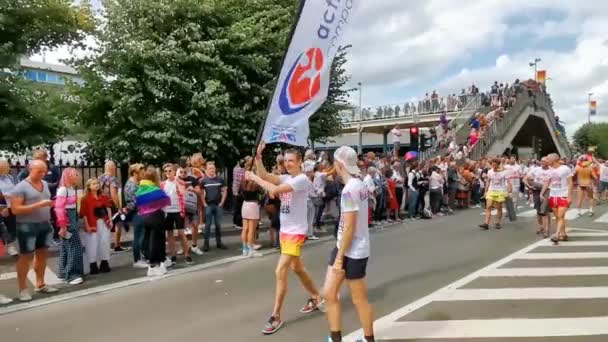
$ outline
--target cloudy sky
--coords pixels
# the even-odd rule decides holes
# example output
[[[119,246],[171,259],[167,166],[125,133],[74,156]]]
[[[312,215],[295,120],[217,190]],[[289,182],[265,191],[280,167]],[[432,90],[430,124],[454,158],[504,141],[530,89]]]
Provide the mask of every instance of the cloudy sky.
[[[360,8],[352,20],[352,29],[344,40],[354,46],[348,67],[353,77],[353,84],[363,82],[363,106],[398,103],[423,97],[425,92],[435,89],[442,94],[457,93],[474,82],[481,90],[487,90],[494,80],[510,83],[517,78],[524,79],[533,78],[533,69],[527,64],[536,57],[542,58],[538,69],[546,69],[550,79],[547,83],[559,116],[566,124],[568,135],[587,120],[587,94],[592,91],[598,103],[599,114],[593,121],[608,121],[608,1],[602,0],[575,1],[570,0],[361,0]],[[55,61],[70,55],[65,48],[45,54],[48,62]]]

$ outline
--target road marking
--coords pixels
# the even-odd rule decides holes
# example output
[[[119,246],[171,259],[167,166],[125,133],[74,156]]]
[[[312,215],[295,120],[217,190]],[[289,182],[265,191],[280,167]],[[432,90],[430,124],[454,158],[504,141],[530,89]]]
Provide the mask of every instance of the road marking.
[[[504,258],[499,260],[452,283],[393,312],[376,320],[374,324],[376,332],[380,332],[384,329],[388,329],[400,318],[440,298],[447,292],[460,288],[478,278],[485,275],[488,272],[504,265],[516,259],[541,245],[543,241],[540,240]],[[362,329],[358,329],[342,339],[347,342],[353,342],[362,337],[363,333]],[[606,267],[606,274],[608,274],[608,267]],[[510,327],[511,331],[514,328]],[[398,338],[403,340],[403,337]]]
[[[608,237],[608,231],[594,231],[592,232],[574,232],[568,233],[568,236],[573,237]]]
[[[560,242],[560,246],[572,246],[576,247],[591,246],[608,246],[608,240],[599,240],[597,241],[566,241]],[[541,246],[554,246],[553,242],[549,240],[542,240]],[[556,248],[560,248],[558,247],[556,246]]]
[[[6,273],[0,274],[0,281],[7,280],[16,279],[17,277],[17,273],[15,272],[10,272]]]
[[[594,222],[599,223],[608,223],[608,212],[604,214],[595,220]]]
[[[558,259],[599,259],[608,258],[608,252],[577,252],[573,253],[532,253],[524,255],[518,258],[519,260],[523,259],[528,260],[542,260],[549,259],[553,260]]]
[[[572,228],[567,228],[571,231],[582,231],[587,232],[604,233],[604,234],[608,233],[608,230],[594,229],[580,228],[570,227]]]
[[[602,298],[608,298],[608,287],[550,287],[546,288],[512,288],[490,289],[458,289],[445,293],[438,301],[465,301],[510,300],[554,299],[579,299]]]
[[[452,338],[489,338],[546,337],[596,335],[603,335],[608,334],[608,317],[587,317],[585,318],[527,319],[466,320],[434,321],[410,322],[395,322],[389,327],[375,332],[377,340],[394,340],[437,338],[445,339]]]
[[[484,271],[482,275],[484,277],[524,277],[555,276],[568,276],[591,275],[608,275],[608,267],[568,267],[530,268],[513,268],[489,269]]]

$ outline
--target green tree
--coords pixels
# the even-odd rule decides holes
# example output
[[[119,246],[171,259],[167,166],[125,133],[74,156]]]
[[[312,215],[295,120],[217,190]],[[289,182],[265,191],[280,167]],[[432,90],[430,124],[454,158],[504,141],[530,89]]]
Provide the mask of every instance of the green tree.
[[[97,160],[107,156],[120,161],[138,161],[159,163],[200,151],[209,159],[214,159],[227,166],[251,151],[269,99],[272,93],[285,49],[289,32],[295,18],[296,0],[225,0],[221,1],[177,0],[173,1],[113,0],[106,2],[104,27],[94,33],[99,43],[95,56],[75,62],[86,84],[76,91],[81,101],[79,124],[87,129],[91,157]],[[326,110],[317,116],[320,123],[329,115],[336,115],[338,106]],[[321,133],[315,137],[317,142],[327,136]],[[338,94],[333,98],[343,102],[343,96]]]
[[[78,45],[88,30],[95,26],[88,6],[74,7],[69,0],[0,0],[0,112],[2,116],[0,120],[0,148],[17,152],[36,145],[56,142],[65,132],[64,118],[53,116],[54,111],[48,109],[51,104],[57,104],[60,99],[53,91],[45,92],[31,82],[23,79],[19,64],[21,56],[37,53],[44,48],[53,48],[65,44]]]
[[[605,138],[608,137],[608,123],[587,123],[580,127],[573,136],[575,145],[579,150],[583,151],[592,146],[597,146],[597,154],[603,158],[608,158],[608,140]]]

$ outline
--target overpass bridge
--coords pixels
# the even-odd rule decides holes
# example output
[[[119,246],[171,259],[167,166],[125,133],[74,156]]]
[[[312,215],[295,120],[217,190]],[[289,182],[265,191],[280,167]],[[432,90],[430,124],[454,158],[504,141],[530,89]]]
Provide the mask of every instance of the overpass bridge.
[[[438,126],[442,112],[446,113],[448,122],[460,117],[469,118],[481,109],[481,100],[479,95],[469,95],[460,97],[466,102],[460,109],[456,106],[440,107],[436,110],[425,110],[426,105],[411,106],[409,111],[391,110],[393,106],[382,106],[374,113],[368,110],[355,109],[342,111],[341,114],[344,125],[341,136],[335,137],[336,143],[315,146],[319,149],[329,149],[341,145],[346,145],[357,147],[357,151],[361,154],[364,148],[379,147],[385,151],[389,150],[388,135],[397,124],[403,130],[405,139],[402,139],[402,143],[408,144],[409,127],[429,128]]]
[[[515,102],[502,119],[493,121],[488,128],[486,133],[472,149],[470,153],[470,159],[478,159],[484,156],[499,156],[522,148],[531,149],[536,156],[545,155],[549,153],[556,152],[563,156],[571,158],[572,154],[569,143],[558,127],[550,98],[544,91],[530,91],[524,90],[517,94]],[[409,127],[436,127],[439,123],[440,112],[429,111],[400,113],[393,110],[393,115],[389,115],[385,112],[381,114],[361,113],[356,109],[342,113],[345,126],[342,131],[342,136],[336,137],[336,143],[318,146],[322,149],[332,149],[340,145],[347,145],[358,148],[359,153],[363,153],[364,147],[380,149],[384,151],[389,151],[388,135],[393,127],[397,125],[406,132]],[[469,96],[463,109],[447,111],[447,117],[453,130],[453,135],[458,145],[465,145],[470,131],[469,123],[475,113],[481,112],[487,114],[491,108],[483,108],[480,96]],[[421,160],[447,154],[447,149],[435,150],[429,149],[419,154]],[[402,139],[402,145],[408,145],[407,137],[404,133],[406,139]]]

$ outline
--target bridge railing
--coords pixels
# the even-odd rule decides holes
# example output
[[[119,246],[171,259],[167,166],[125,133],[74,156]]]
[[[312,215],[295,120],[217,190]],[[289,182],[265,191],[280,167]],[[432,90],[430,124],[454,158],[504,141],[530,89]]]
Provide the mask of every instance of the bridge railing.
[[[374,110],[370,107],[366,108],[356,108],[344,110],[340,112],[343,122],[347,123],[363,121],[368,121],[400,117],[414,117],[437,114],[443,112],[450,113],[461,112],[474,99],[479,97],[479,95],[463,95],[452,97],[443,101],[427,101],[425,100],[413,102],[407,102],[404,104],[390,104],[378,106]]]
[[[468,133],[468,123],[472,117],[482,106],[481,99],[481,95],[477,95],[472,97],[463,109],[449,122],[449,126],[454,130],[454,135],[458,144],[464,137],[465,141]],[[419,159],[424,160],[432,158],[441,155],[445,155],[447,152],[447,147],[439,149],[437,146],[437,149],[427,149],[419,154]]]

